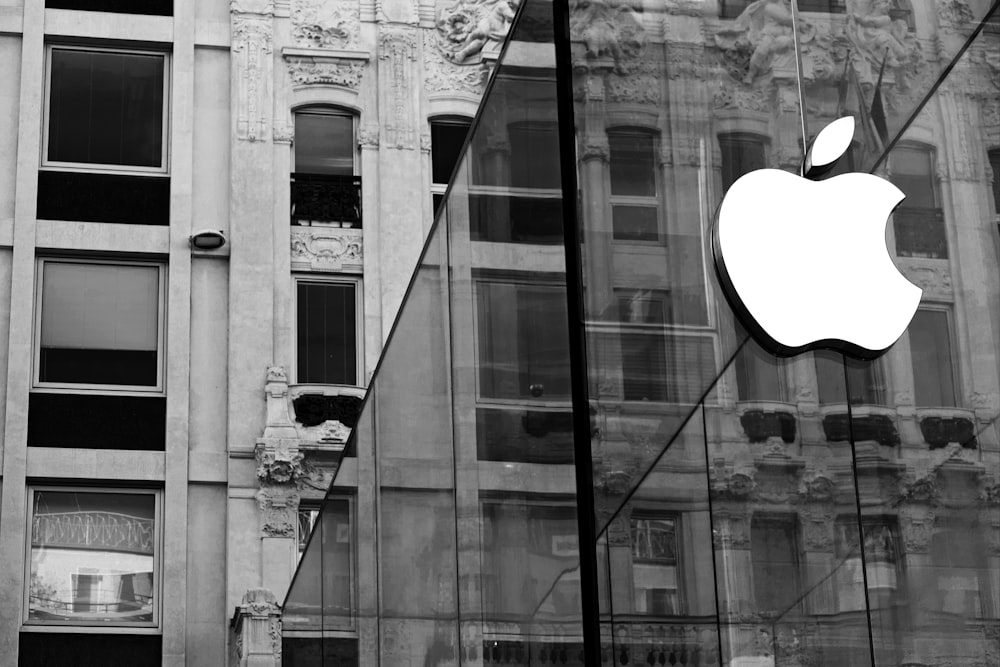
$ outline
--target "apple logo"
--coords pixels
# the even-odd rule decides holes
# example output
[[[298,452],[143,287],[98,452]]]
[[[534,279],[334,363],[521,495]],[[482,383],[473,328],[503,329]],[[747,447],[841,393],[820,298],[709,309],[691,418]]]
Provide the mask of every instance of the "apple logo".
[[[873,359],[888,349],[904,332],[920,303],[921,289],[907,280],[894,265],[885,242],[886,220],[905,195],[889,181],[867,173],[847,173],[823,180],[850,145],[854,135],[854,117],[843,117],[830,124],[819,134],[807,152],[799,175],[773,169],[761,169],[743,175],[730,187],[719,208],[713,232],[713,250],[717,272],[728,301],[748,331],[770,352],[786,357],[816,348],[834,349],[862,359]]]

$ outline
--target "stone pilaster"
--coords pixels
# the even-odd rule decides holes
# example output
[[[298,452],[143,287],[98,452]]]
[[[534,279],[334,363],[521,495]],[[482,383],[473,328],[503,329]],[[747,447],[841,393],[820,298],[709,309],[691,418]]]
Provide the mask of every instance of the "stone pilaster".
[[[267,589],[249,589],[243,597],[242,603],[238,605],[230,624],[234,639],[231,643],[232,649],[229,663],[231,667],[281,667],[281,611],[272,592]]]

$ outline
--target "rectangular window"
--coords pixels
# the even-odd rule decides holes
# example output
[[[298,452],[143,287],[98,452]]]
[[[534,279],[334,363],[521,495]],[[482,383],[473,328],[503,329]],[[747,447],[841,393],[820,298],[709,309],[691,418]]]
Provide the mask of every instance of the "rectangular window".
[[[357,281],[337,280],[319,280],[299,278],[296,283],[297,331],[297,383],[333,384],[358,386],[361,373],[360,363],[363,356],[359,352],[361,338],[359,332],[361,301],[359,297],[359,285]]]
[[[736,372],[737,392],[740,400],[751,401],[787,401],[787,396],[784,360],[768,353],[755,341],[751,339],[739,350],[733,363]],[[738,345],[750,336],[740,325],[736,326],[736,340]]]
[[[656,615],[676,615],[680,613],[680,603],[678,593],[678,564],[677,523],[674,517],[635,514],[631,520],[632,567],[633,572],[635,612]]]
[[[147,15],[173,16],[173,0],[45,0],[45,8],[58,9],[122,13]]]
[[[784,614],[799,602],[799,541],[796,517],[792,516],[754,514],[751,523],[751,554],[753,577],[753,587],[757,611]]]
[[[570,379],[568,341],[568,319],[564,286],[556,285],[484,281],[477,284],[479,367],[479,382],[481,395],[488,398],[507,399],[567,400],[570,396]]]
[[[893,225],[895,233],[897,255],[911,257],[948,258],[948,251],[944,215],[939,204],[934,152],[931,148],[920,146],[904,146],[893,149],[890,158],[890,180],[905,194],[905,198],[893,214]]]
[[[35,388],[94,389],[104,391],[163,392],[164,266],[150,263],[120,263],[50,259],[43,259],[39,261],[38,294],[36,313]]]
[[[113,50],[78,47],[51,46],[48,52],[48,88],[43,155],[43,167],[99,169],[116,171],[167,172],[165,153],[167,128],[166,117],[168,82],[165,53]]]
[[[953,363],[949,316],[947,311],[918,309],[908,328],[914,381],[914,398],[917,407],[952,407],[956,406],[955,377]]]
[[[148,490],[117,490],[101,491],[86,489],[36,488],[31,490],[30,524],[26,624],[152,627],[158,624],[159,588],[159,529],[157,492]]]
[[[298,111],[295,115],[294,168],[295,173],[353,176],[355,172],[355,161],[356,147],[353,115],[324,110]]]
[[[727,133],[719,136],[719,142],[721,154],[722,182],[724,192],[741,176],[752,171],[766,167],[766,156],[764,139],[756,135],[745,133]]]
[[[827,351],[814,353],[820,404],[831,404],[842,403],[880,405],[884,403],[884,387],[880,367],[877,361],[860,361],[847,358],[842,355]],[[846,365],[846,386],[845,383],[845,363]]]
[[[610,196],[613,236],[615,240],[657,242],[660,238],[660,210],[657,181],[656,136],[649,131],[616,129],[608,131]]]
[[[452,174],[462,157],[462,150],[471,124],[470,120],[463,118],[445,118],[430,120],[431,141],[432,182],[435,188],[434,193],[443,193],[448,184]]]

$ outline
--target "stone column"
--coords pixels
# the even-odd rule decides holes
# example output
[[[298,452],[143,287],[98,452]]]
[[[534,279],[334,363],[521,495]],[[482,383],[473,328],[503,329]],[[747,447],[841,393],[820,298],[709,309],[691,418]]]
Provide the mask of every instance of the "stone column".
[[[281,667],[281,611],[272,592],[267,589],[249,589],[237,607],[230,624],[234,637],[229,663],[230,667]]]

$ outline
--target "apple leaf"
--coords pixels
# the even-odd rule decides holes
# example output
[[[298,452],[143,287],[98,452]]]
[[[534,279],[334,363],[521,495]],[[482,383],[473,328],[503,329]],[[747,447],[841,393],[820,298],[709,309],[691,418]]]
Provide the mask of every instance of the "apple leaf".
[[[806,177],[812,176],[814,171],[826,172],[849,148],[853,140],[855,129],[855,121],[853,116],[846,116],[832,122],[823,129],[813,141],[806,155],[803,172]]]

